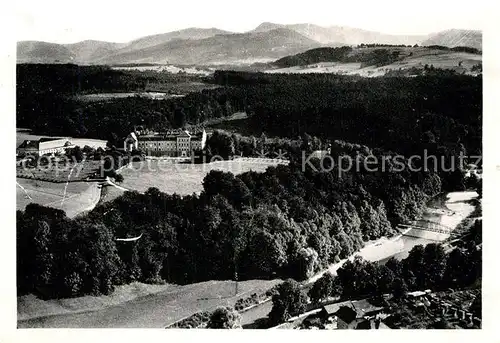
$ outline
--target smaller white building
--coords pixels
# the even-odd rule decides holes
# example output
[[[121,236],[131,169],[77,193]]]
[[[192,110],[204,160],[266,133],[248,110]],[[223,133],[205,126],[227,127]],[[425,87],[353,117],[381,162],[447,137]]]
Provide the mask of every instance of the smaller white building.
[[[42,155],[60,153],[64,153],[66,149],[75,147],[74,146],[69,138],[42,138],[38,140],[25,140],[16,150],[17,155]]]

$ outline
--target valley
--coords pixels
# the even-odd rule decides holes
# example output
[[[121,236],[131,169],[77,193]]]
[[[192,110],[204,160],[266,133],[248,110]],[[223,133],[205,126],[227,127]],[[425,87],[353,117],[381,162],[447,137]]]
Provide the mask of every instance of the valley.
[[[415,297],[472,290],[472,301],[480,301],[482,274],[482,111],[483,105],[482,32],[452,29],[430,34],[396,35],[349,27],[265,22],[246,32],[196,27],[141,37],[127,42],[88,40],[67,44],[27,41],[18,42],[16,79],[16,130],[16,241],[18,324],[20,328],[51,327],[120,327],[163,328],[168,326],[202,328],[311,327],[362,328],[356,324],[414,328],[406,317]],[[421,319],[423,329],[453,323],[458,328],[480,328],[481,312],[452,319],[445,311],[440,318],[434,302],[421,302],[433,319]],[[377,313],[361,315],[355,303]],[[352,322],[344,321],[342,311],[351,311]],[[299,317],[314,309],[320,317]],[[352,308],[332,310],[341,301]]]

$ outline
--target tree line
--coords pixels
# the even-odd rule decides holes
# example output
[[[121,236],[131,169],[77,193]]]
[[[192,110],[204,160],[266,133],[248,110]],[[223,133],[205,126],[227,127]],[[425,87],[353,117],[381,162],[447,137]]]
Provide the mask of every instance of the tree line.
[[[24,211],[17,211],[18,249],[18,288],[21,294],[32,292],[50,297],[76,296],[86,294],[108,294],[115,285],[135,281],[188,283],[214,279],[233,279],[236,272],[239,279],[290,277],[299,280],[305,279],[326,266],[349,256],[362,247],[364,241],[395,233],[394,226],[399,222],[417,218],[425,205],[426,199],[442,191],[439,176],[435,174],[406,171],[402,173],[388,171],[377,173],[350,170],[340,173],[338,168],[325,171],[308,166],[304,171],[300,162],[293,162],[288,166],[269,167],[265,173],[248,172],[237,176],[219,171],[212,171],[204,178],[202,194],[183,197],[165,194],[152,187],[144,193],[128,192],[111,202],[102,204],[86,215],[73,219],[67,218],[62,211],[31,204]],[[340,153],[364,154],[357,145],[339,144],[335,149]],[[133,242],[115,242],[115,238],[137,237],[142,234],[141,238]],[[320,160],[312,159],[319,169]]]

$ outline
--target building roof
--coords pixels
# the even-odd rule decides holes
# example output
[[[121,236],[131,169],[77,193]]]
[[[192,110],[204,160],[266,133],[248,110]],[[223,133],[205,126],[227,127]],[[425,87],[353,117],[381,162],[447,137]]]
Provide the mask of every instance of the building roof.
[[[343,301],[345,302],[335,303],[323,306],[324,311],[329,315],[335,314],[339,309],[340,307],[345,306],[350,306],[351,301]]]
[[[428,294],[424,291],[412,291],[414,292],[410,292],[406,293],[407,296],[414,297],[418,297]]]
[[[204,130],[200,131],[199,131],[193,134],[192,136],[198,138],[202,138],[205,133],[206,135],[206,131]]]
[[[375,312],[379,312],[379,311],[383,310],[383,307],[373,305],[365,299],[364,300],[354,301],[353,300],[352,305],[358,316],[358,317],[362,317],[366,315],[369,315]]]
[[[136,139],[139,141],[175,141],[178,137],[187,138],[191,138],[192,141],[201,141],[207,133],[204,129],[199,129],[195,131],[191,132],[187,130],[173,129],[161,133],[149,131],[142,132],[138,131],[137,134],[133,132],[129,134],[125,140]]]
[[[60,138],[58,139],[53,139],[45,141],[39,141],[39,148],[40,150],[51,149],[73,146],[68,138]]]
[[[136,135],[135,132],[131,132],[126,138],[126,140],[131,140],[129,139],[136,141],[138,140]]]
[[[342,306],[341,306],[335,314],[337,317],[343,321],[348,324],[352,322],[357,318],[357,314],[355,310],[350,306],[346,305]]]
[[[350,316],[345,308],[350,309],[350,312],[354,313],[354,318],[362,318],[368,315],[369,316],[381,311],[384,307],[372,305],[368,300],[364,299],[365,300],[352,301],[348,300],[340,303],[335,303],[323,306],[323,310],[329,315],[344,316],[345,318],[339,317],[346,322],[349,322],[345,319],[350,319]]]
[[[38,140],[40,142],[45,142],[54,141],[62,139],[68,140],[69,138],[62,137],[58,138],[52,137],[43,137]]]
[[[18,149],[33,150],[37,150],[37,151],[49,149],[72,146],[71,142],[70,142],[69,138],[42,138],[38,140],[26,140],[18,146]]]
[[[326,150],[316,150],[312,152],[311,155],[312,158],[316,158],[321,159],[328,155],[328,151]]]
[[[34,149],[38,150],[39,146],[39,142],[38,141],[28,140],[24,140],[18,147],[18,149]]]
[[[191,137],[191,135],[188,131],[184,130],[182,131],[177,135],[180,137]]]

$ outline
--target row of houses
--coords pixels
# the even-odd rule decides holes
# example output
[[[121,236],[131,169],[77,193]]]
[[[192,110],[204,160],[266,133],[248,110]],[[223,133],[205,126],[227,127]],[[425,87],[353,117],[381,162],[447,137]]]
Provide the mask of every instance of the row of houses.
[[[386,316],[385,311],[387,307],[374,305],[366,299],[361,300],[347,301],[344,302],[325,305],[319,313],[318,316],[322,318],[325,324],[325,328],[330,329],[389,329],[382,321]]]
[[[481,319],[473,315],[472,305],[477,297],[481,296],[479,290],[449,291],[435,293],[428,289],[422,291],[407,292],[404,298],[396,299],[390,294],[385,294],[381,297],[345,301],[325,304],[318,310],[311,311],[302,320],[294,319],[294,327],[302,329],[395,329],[422,327],[432,328],[446,322],[450,328],[481,328]]]

